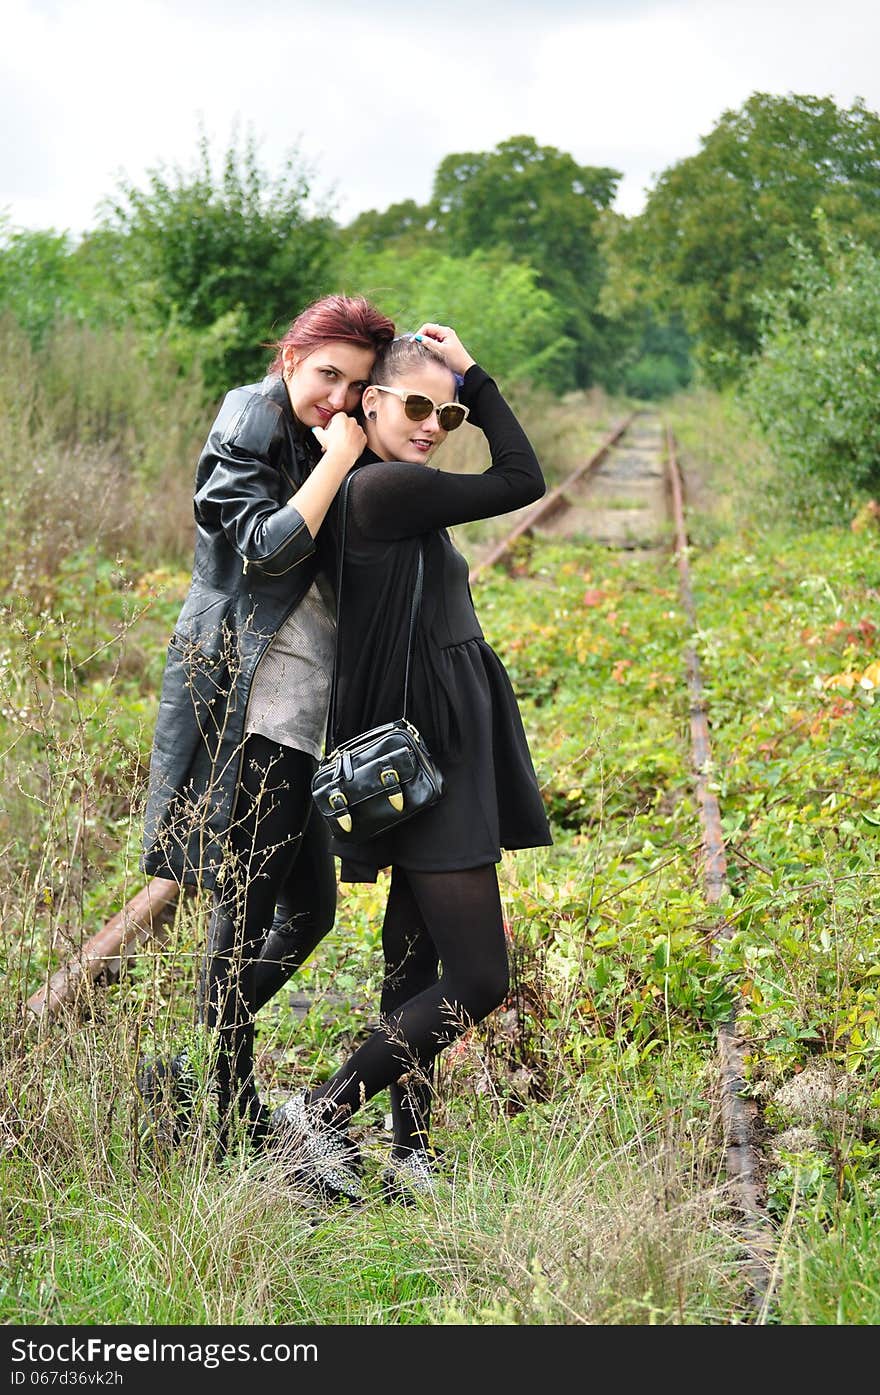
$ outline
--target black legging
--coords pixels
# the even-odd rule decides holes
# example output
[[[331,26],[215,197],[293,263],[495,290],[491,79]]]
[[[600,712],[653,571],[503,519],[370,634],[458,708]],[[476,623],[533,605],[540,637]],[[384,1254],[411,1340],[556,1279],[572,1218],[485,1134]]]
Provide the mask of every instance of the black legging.
[[[310,1101],[326,1100],[328,1117],[346,1117],[384,1088],[389,1086],[395,1122],[394,1151],[399,1154],[427,1144],[431,1067],[439,1051],[501,1004],[509,991],[509,969],[495,864],[453,872],[416,872],[394,867],[383,929],[386,966],[381,1002],[383,1024],[357,1049],[330,1079],[310,1092]]]
[[[383,923],[382,940],[385,965],[380,1007],[382,1017],[386,1021],[411,998],[438,982],[439,974],[439,955],[426,929],[405,872],[399,869],[392,876]],[[414,1148],[427,1148],[429,1139],[433,1078],[433,1064],[427,1073],[418,1062],[412,1062],[403,1079],[392,1082],[389,1087],[393,1134],[392,1153],[401,1157]]]
[[[260,1103],[254,1081],[254,1015],[278,991],[333,926],[336,903],[336,878],[323,821],[312,815],[310,784],[315,765],[313,757],[255,734],[246,739],[225,873],[215,896],[199,990],[199,1019],[217,1032],[217,1079],[221,1150],[226,1145],[235,1113],[247,1121],[257,1137],[266,1130],[267,1112]]]

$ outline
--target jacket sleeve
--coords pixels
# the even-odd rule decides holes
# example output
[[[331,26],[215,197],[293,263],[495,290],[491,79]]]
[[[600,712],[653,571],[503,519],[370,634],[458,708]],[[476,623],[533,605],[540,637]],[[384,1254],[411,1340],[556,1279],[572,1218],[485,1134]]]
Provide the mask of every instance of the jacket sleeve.
[[[460,399],[471,408],[469,421],[483,430],[490,448],[491,466],[481,474],[460,474],[406,462],[376,462],[360,470],[352,489],[352,515],[357,527],[367,536],[390,540],[501,514],[522,508],[542,497],[546,487],[540,464],[522,427],[493,380],[477,365],[473,365],[465,376]]]
[[[314,554],[316,544],[301,514],[286,502],[299,485],[282,467],[286,438],[278,406],[258,394],[250,394],[242,406],[236,401],[237,393],[230,393],[212,428],[202,459],[211,468],[195,494],[196,514],[219,525],[244,563],[274,576],[290,570]]]

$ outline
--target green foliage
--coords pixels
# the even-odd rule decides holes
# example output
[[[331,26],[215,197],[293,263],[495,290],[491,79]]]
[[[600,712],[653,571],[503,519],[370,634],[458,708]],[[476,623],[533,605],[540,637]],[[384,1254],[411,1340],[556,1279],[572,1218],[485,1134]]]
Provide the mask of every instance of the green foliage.
[[[703,890],[692,875],[694,809],[689,794],[679,665],[683,638],[673,574],[657,574],[656,563],[620,557],[581,541],[574,543],[532,542],[518,560],[517,575],[528,578],[528,606],[521,605],[504,574],[480,575],[476,599],[483,628],[504,659],[519,698],[556,842],[533,881],[509,892],[509,913],[523,1002],[535,1005],[533,1028],[518,1044],[519,1064],[551,1096],[571,1069],[602,1073],[614,1062],[649,1080],[652,1060],[663,1049],[688,1052],[700,1032],[730,1013],[731,989],[706,940]]]
[[[681,369],[675,358],[669,354],[646,353],[635,361],[625,372],[624,381],[626,392],[639,400],[654,400],[669,396],[687,384],[682,382]]]
[[[601,347],[594,364],[595,379],[610,393],[623,393],[642,400],[655,400],[665,397],[689,385],[692,375],[691,340],[679,313],[656,309],[648,302],[641,284],[632,244],[632,222],[611,210],[604,210],[599,219],[599,243],[603,275],[596,308]]]
[[[410,199],[389,206],[384,211],[368,210],[359,215],[341,231],[340,241],[344,247],[356,247],[373,254],[385,252],[393,245],[395,253],[405,257],[434,246],[438,253],[446,251],[446,241],[437,231],[432,205],[420,205]]]
[[[803,1327],[822,1325],[845,1327],[859,1325],[876,1327],[880,1320],[880,1242],[876,1222],[876,1197],[857,1195],[852,1204],[836,1207],[832,1225],[820,1206],[798,1226],[795,1251],[783,1274],[780,1301],[781,1320],[789,1325]],[[803,1203],[804,1192],[809,1190],[815,1174],[815,1158],[798,1156],[791,1160],[787,1169],[792,1180],[792,1194]],[[834,1175],[825,1178],[826,1192],[837,1189]]]
[[[548,270],[553,252],[569,272],[585,268],[599,210],[610,206],[621,172],[612,169],[580,166],[569,154],[551,146],[539,146],[533,137],[521,135],[502,142],[491,152],[451,154],[442,161],[435,174],[433,197],[439,229],[448,239],[453,250],[465,254],[480,246],[503,245]]]
[[[539,146],[532,136],[508,138],[491,151],[449,154],[436,169],[431,201],[423,207],[409,201],[360,215],[343,235],[345,243],[407,259],[428,251],[436,257],[449,256],[457,266],[481,254],[498,267],[516,264],[534,268],[539,286],[556,301],[555,317],[569,342],[570,372],[557,388],[588,385],[598,378],[598,365],[609,358],[597,302],[604,273],[599,248],[600,215],[612,201],[620,173],[610,168],[579,166],[571,155],[552,146]],[[515,311],[504,332],[512,330],[517,318]],[[440,318],[454,319],[446,309]]]
[[[696,342],[699,360],[709,379],[721,383],[739,375],[743,361],[759,347],[760,321],[754,295],[790,284],[794,272],[788,243],[793,234],[815,247],[814,209],[821,204],[831,226],[847,230],[870,247],[880,247],[880,118],[857,100],[850,109],[839,109],[831,99],[804,95],[776,96],[755,92],[738,110],[727,110],[703,142],[700,153],[676,163],[661,174],[640,217],[631,221],[621,266],[628,277],[638,269],[643,292],[661,309],[681,311]]]
[[[880,254],[868,248],[830,235],[825,228],[821,256],[796,243],[793,282],[787,289],[767,293],[759,303],[765,320],[760,353],[743,383],[743,401],[763,428],[769,446],[797,503],[825,496],[836,511],[850,511],[857,492],[880,490],[880,404],[875,373],[880,359]]]
[[[557,302],[538,285],[537,273],[529,266],[511,262],[497,252],[475,252],[467,256],[455,257],[425,250],[401,257],[396,250],[374,255],[356,248],[348,253],[341,268],[344,285],[362,290],[404,329],[414,329],[429,319],[453,324],[472,354],[509,386],[529,381],[558,392],[572,385],[572,343],[563,330],[564,317]]]
[[[5,895],[4,920],[13,942],[28,945],[27,959],[17,970],[28,991],[36,991],[55,951],[66,954],[82,939],[90,920],[103,922],[116,912],[126,887],[139,882],[136,857],[140,834],[136,816],[161,678],[163,652],[189,578],[163,573],[131,579],[122,565],[90,548],[62,557],[53,576],[42,576],[37,604],[18,590],[0,610],[0,742],[15,753],[15,778],[0,820]]]
[[[308,212],[309,178],[295,155],[276,178],[261,169],[252,138],[229,148],[217,176],[204,138],[191,169],[153,169],[143,189],[124,181],[104,208],[101,222],[74,247],[65,233],[0,231],[0,302],[40,348],[60,320],[142,334],[147,352],[170,353],[185,374],[201,372],[213,399],[232,382],[257,377],[265,370],[268,346],[307,302],[344,281],[356,292],[375,269],[395,300],[412,302],[390,271],[397,261],[422,269],[429,255],[445,266],[468,267],[475,256],[496,268],[533,268],[529,286],[552,297],[537,328],[535,353],[516,352],[516,377],[526,372],[558,391],[595,384],[647,400],[663,398],[689,383],[691,351],[710,383],[734,383],[761,342],[761,296],[794,283],[791,237],[815,250],[819,240],[812,214],[820,206],[831,228],[844,229],[869,250],[880,248],[880,119],[859,101],[843,110],[826,97],[754,93],[739,110],[725,111],[696,154],[662,172],[639,219],[622,219],[609,208],[620,175],[609,167],[580,166],[570,154],[521,134],[487,151],[452,153],[439,163],[428,204],[409,199],[361,214],[342,230],[325,214]],[[437,306],[437,318],[453,320],[451,304]],[[438,269],[438,288],[449,297],[448,278]]]
[[[688,533],[693,546],[709,550],[721,537],[735,537],[745,549],[765,527],[775,531],[785,520],[802,528],[808,524],[803,511],[790,509],[788,491],[781,481],[778,468],[770,456],[768,444],[733,387],[718,391],[703,384],[664,402],[664,415],[673,432],[688,494]]]
[[[713,785],[723,812],[731,888],[737,900],[728,966],[737,971],[742,995],[740,1018],[745,1036],[753,1042],[755,1088],[769,1092],[787,1072],[801,1069],[817,1056],[845,1074],[851,1089],[870,1094],[880,1038],[876,983],[878,838],[870,820],[880,801],[880,763],[876,740],[876,709],[880,680],[873,595],[880,573],[880,542],[843,529],[806,532],[778,529],[751,536],[747,549],[733,537],[694,561],[696,610],[707,619],[697,638],[712,721]]]
[[[77,244],[67,233],[13,229],[0,220],[0,314],[9,318],[24,331],[33,349],[44,350],[55,334],[70,326],[132,331],[132,287],[127,285],[128,272],[124,265],[125,240],[119,232],[107,228],[91,231]]]
[[[460,255],[494,247],[537,268],[540,285],[554,296],[564,311],[564,330],[575,345],[574,385],[584,387],[596,379],[595,365],[603,356],[600,322],[595,314],[603,273],[599,247],[599,217],[612,201],[621,172],[610,168],[581,166],[568,153],[551,146],[541,146],[531,137],[523,135],[504,140],[490,152],[451,154],[443,160],[436,171],[432,195],[438,231],[446,237],[451,251]]]
[[[502,579],[481,581],[477,599],[486,632],[504,656],[517,689],[557,840],[538,880],[510,894],[522,1000],[538,1004],[533,1030],[517,1039],[518,1066],[550,1092],[572,1062],[595,1076],[619,1060],[642,1073],[662,1046],[685,1052],[703,1028],[714,1031],[735,1001],[744,1037],[751,1043],[749,1088],[770,1107],[776,1089],[818,1060],[840,1075],[846,1172],[834,1161],[844,1144],[826,1140],[810,1175],[802,1168],[794,1205],[823,1208],[827,1218],[878,1193],[876,1070],[880,1041],[877,980],[880,766],[874,730],[880,680],[877,625],[871,610],[880,572],[880,539],[841,529],[809,532],[779,528],[729,536],[691,556],[699,633],[687,636],[671,583],[653,566],[534,541],[521,551],[516,572],[532,579],[528,607],[508,607]],[[687,768],[680,660],[688,638],[698,646],[712,731],[711,785],[723,813],[730,899],[712,909],[703,905],[696,875],[695,814]],[[783,1166],[770,1182],[774,1205],[784,1214],[793,1182]]]
[[[112,558],[119,552],[144,558],[147,566],[170,560],[191,562],[193,539],[192,484],[195,459],[209,421],[202,382],[196,372],[185,378],[167,348],[150,353],[130,328],[100,330],[68,320],[55,325],[42,347],[35,349],[23,329],[9,316],[0,318],[0,533],[8,595],[25,595],[38,609],[52,592],[59,565],[68,554],[91,547]]]
[[[31,232],[11,229],[0,221],[0,315],[10,315],[25,332],[34,348],[41,346],[54,322],[73,313],[74,301],[70,270],[71,238],[51,230]]]
[[[126,181],[106,208],[102,232],[104,250],[114,252],[105,272],[129,314],[153,335],[170,338],[182,363],[201,362],[208,389],[216,396],[231,383],[258,378],[266,369],[266,343],[280,336],[300,309],[327,289],[334,229],[328,216],[307,216],[308,178],[296,156],[289,157],[280,173],[271,179],[261,168],[252,138],[227,150],[219,178],[214,175],[208,141],[202,137],[193,169],[153,169],[143,190]]]

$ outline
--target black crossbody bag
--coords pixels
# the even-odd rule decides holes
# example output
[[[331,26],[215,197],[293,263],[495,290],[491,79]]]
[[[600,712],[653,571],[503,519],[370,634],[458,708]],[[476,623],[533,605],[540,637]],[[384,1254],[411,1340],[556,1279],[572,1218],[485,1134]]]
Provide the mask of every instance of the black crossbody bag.
[[[416,580],[412,598],[401,716],[397,719],[364,732],[340,744],[335,744],[337,689],[342,636],[340,626],[348,492],[353,471],[345,479],[340,496],[340,522],[336,596],[337,612],[336,646],[328,718],[327,746],[331,748],[317,767],[311,786],[313,801],[336,839],[358,843],[388,832],[437,802],[444,793],[444,779],[417,729],[406,717],[411,663],[421,603],[424,567],[423,548],[419,541]]]

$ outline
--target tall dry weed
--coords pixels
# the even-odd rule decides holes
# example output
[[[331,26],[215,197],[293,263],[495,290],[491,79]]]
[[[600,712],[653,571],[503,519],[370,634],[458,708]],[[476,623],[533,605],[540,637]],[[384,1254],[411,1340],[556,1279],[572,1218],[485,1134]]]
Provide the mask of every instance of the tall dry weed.
[[[190,561],[193,535],[192,484],[195,461],[210,416],[197,378],[181,379],[169,357],[147,358],[133,333],[62,325],[39,352],[32,349],[25,335],[8,318],[0,324],[0,537],[7,562],[6,591],[37,599],[65,556],[88,546],[110,557],[121,551],[155,567],[158,561]]]

